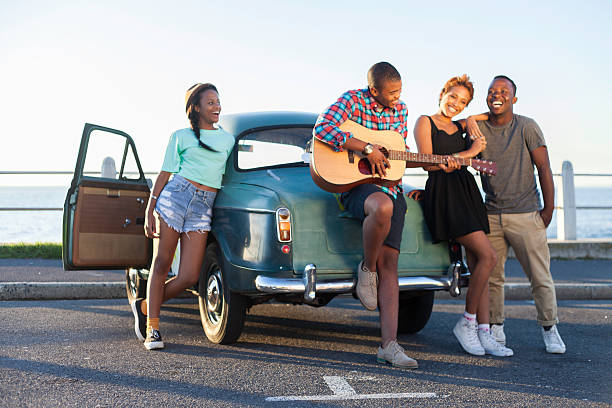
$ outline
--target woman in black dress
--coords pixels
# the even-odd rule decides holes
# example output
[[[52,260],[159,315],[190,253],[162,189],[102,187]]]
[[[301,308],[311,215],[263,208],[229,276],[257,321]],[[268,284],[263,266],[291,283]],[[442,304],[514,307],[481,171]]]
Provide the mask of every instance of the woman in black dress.
[[[454,157],[473,158],[486,148],[486,141],[481,134],[471,139],[464,134],[469,120],[470,130],[478,129],[474,120],[487,120],[487,114],[470,117],[466,120],[453,121],[452,118],[462,112],[472,99],[474,91],[472,84],[467,76],[452,77],[444,86],[440,95],[438,112],[430,116],[421,116],[416,123],[414,133],[419,153],[447,155],[447,164],[424,166],[429,174],[423,198],[425,219],[435,243],[454,239],[464,246],[471,274],[464,315],[460,318],[453,331],[462,346],[468,353],[476,355],[492,354],[498,356],[512,356],[512,350],[496,342],[490,333],[488,283],[489,276],[497,261],[496,254],[486,235],[490,231],[485,208],[479,190],[471,173],[464,167],[459,166]]]

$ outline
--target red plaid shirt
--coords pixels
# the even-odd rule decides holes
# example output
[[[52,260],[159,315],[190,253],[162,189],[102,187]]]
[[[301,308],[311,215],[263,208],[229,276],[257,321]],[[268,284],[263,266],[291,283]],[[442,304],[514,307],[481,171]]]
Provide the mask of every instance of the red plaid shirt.
[[[345,93],[318,117],[313,132],[314,136],[320,140],[331,145],[335,151],[342,151],[344,143],[353,136],[350,132],[344,132],[338,128],[344,121],[351,120],[365,127],[375,130],[393,130],[398,132],[403,136],[406,150],[410,150],[406,144],[407,132],[406,122],[408,113],[406,104],[400,101],[392,108],[382,106],[375,99],[367,88],[359,90],[352,90]],[[379,186],[382,190],[395,198],[398,192],[402,192],[401,184],[390,188]]]

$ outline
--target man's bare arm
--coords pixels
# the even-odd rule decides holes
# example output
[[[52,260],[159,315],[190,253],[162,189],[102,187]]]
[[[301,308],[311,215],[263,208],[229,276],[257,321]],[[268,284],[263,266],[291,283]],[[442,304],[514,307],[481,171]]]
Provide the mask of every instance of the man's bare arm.
[[[548,227],[552,219],[554,207],[554,184],[550,165],[548,152],[546,146],[541,146],[530,152],[532,160],[537,168],[540,185],[542,192],[544,204],[544,208],[539,212],[542,218],[546,227]]]

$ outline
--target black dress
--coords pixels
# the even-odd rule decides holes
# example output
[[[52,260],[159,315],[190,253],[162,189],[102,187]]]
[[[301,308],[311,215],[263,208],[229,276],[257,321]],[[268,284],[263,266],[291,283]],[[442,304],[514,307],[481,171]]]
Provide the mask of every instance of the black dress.
[[[463,166],[459,169],[448,174],[441,170],[429,172],[423,202],[425,219],[431,233],[434,242],[446,241],[480,230],[489,233],[489,225],[483,200],[472,174],[468,172],[467,167]],[[469,138],[464,136],[459,123],[453,122],[458,128],[456,132],[450,135],[443,130],[438,129],[432,119],[428,117],[431,124],[431,134],[433,154],[442,155],[448,155],[462,151],[467,150],[469,146]]]

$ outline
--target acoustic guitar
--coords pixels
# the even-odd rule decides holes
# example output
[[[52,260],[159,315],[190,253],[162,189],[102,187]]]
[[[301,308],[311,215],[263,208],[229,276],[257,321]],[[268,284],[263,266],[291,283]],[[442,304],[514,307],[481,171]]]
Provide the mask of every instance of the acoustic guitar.
[[[381,150],[389,161],[390,165],[386,170],[387,174],[383,177],[377,174],[372,174],[370,163],[361,152],[346,150],[339,152],[334,151],[329,144],[321,141],[313,136],[312,149],[312,157],[310,161],[310,170],[314,183],[324,190],[335,193],[345,192],[358,185],[366,183],[373,183],[389,187],[399,184],[406,169],[406,162],[413,162],[434,164],[447,163],[447,156],[406,152],[403,135],[391,130],[371,130],[352,121],[346,121],[340,127],[341,131],[350,132],[358,139],[371,144],[382,146]],[[470,166],[478,171],[493,175],[497,172],[496,162],[467,158],[454,158],[461,166]]]

